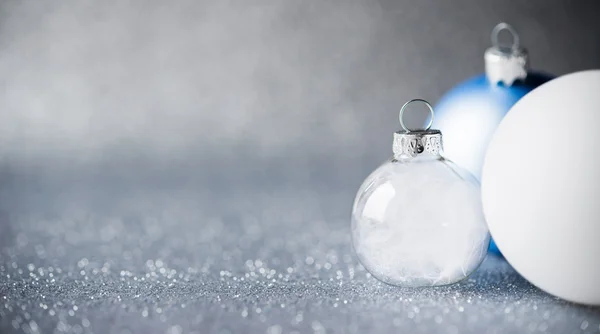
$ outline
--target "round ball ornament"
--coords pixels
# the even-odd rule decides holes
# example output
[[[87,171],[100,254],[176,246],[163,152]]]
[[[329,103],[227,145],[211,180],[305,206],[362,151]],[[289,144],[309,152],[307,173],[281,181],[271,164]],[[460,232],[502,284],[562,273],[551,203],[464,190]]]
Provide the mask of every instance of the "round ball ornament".
[[[402,120],[403,112],[411,102],[424,102],[434,112],[426,101],[418,99],[407,102],[401,109],[400,122],[403,130],[396,132],[393,139],[393,156],[368,176],[358,191],[352,210],[352,240],[355,252],[363,266],[376,278],[389,284],[407,287],[434,286],[445,285],[457,282],[469,276],[480,264],[487,253],[489,242],[489,234],[482,211],[479,184],[472,175],[442,156],[442,135],[440,131],[431,129],[409,130]]]
[[[492,46],[484,52],[485,68],[485,73],[467,80],[459,84],[445,94],[436,106],[436,118],[433,126],[443,132],[445,136],[445,153],[447,157],[468,170],[479,180],[486,150],[494,132],[501,121],[510,108],[520,99],[536,87],[550,80],[551,76],[529,70],[529,59],[527,50],[521,47],[518,35],[512,27],[505,23],[500,23],[492,31]],[[499,41],[499,34],[503,31],[508,31],[512,36],[512,45],[502,45]],[[490,251],[499,253],[493,241],[490,246]]]
[[[482,199],[484,211],[490,231],[505,259],[525,278],[544,291],[569,301],[593,305],[600,305],[600,186],[600,90],[600,70],[590,70],[565,75],[540,86],[517,102],[502,122],[493,137],[486,155],[482,175]]]

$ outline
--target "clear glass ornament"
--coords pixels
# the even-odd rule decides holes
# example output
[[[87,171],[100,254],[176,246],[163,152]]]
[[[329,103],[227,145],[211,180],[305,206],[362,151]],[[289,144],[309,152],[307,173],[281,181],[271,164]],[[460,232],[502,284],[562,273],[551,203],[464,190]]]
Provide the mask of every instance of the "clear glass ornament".
[[[490,238],[482,209],[479,185],[475,177],[442,156],[442,135],[440,131],[429,129],[433,120],[433,110],[427,101],[416,99],[405,103],[400,112],[400,121],[403,131],[395,132],[393,147],[394,156],[369,175],[358,191],[352,210],[352,240],[355,251],[361,263],[374,277],[388,284],[408,287],[437,286],[455,283],[467,277],[478,268],[487,253]],[[408,130],[403,121],[404,110],[411,102],[423,102],[429,107],[432,116],[428,128],[421,130]]]

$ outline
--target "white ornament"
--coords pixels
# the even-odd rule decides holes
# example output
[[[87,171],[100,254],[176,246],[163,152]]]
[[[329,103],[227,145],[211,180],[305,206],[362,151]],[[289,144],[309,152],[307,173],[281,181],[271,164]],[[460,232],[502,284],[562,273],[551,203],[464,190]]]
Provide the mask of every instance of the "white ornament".
[[[600,128],[600,70],[589,70],[563,76],[542,85],[525,96],[515,104],[501,123],[488,148],[482,172],[482,198],[484,211],[492,236],[503,255],[518,272],[533,284],[551,294],[573,302],[600,306]]]
[[[444,285],[457,282],[469,276],[479,265],[485,257],[489,243],[489,235],[482,211],[479,185],[473,176],[442,157],[442,134],[437,130],[409,131],[401,121],[404,130],[394,134],[393,157],[378,168],[364,181],[357,194],[352,213],[352,237],[354,248],[362,264],[375,277],[389,284],[411,287]]]

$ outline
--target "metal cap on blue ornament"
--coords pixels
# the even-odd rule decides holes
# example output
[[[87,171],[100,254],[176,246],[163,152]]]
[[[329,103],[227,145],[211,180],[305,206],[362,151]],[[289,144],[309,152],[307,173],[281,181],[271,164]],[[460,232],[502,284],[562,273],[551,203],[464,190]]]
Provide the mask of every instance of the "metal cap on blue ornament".
[[[494,133],[502,120],[514,104],[535,88],[552,79],[551,75],[530,69],[529,53],[521,44],[518,34],[514,28],[506,23],[500,23],[493,28],[491,35],[491,47],[484,51],[483,56],[485,67],[485,72],[460,83],[443,95],[435,107],[436,115],[433,125],[444,133],[444,151],[446,156],[460,166],[468,170],[480,181],[486,151]],[[510,43],[500,43],[501,34],[509,34],[512,39]],[[493,241],[490,245],[490,252],[497,254],[501,254]]]

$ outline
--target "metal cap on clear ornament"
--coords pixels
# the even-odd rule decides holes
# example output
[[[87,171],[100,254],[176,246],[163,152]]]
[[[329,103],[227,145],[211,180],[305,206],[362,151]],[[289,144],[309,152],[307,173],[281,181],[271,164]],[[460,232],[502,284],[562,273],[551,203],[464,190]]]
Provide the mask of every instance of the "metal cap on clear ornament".
[[[420,99],[412,99],[404,104],[401,109],[399,115],[400,124],[403,130],[394,133],[393,148],[394,158],[399,160],[402,159],[413,158],[419,156],[437,156],[441,155],[443,149],[442,142],[442,136],[441,131],[434,129],[430,129],[433,123],[434,117],[434,112],[432,107],[426,100]],[[412,103],[424,103],[428,108],[431,114],[430,121],[426,127],[422,129],[409,129],[404,122],[404,114],[408,106]]]
[[[513,27],[506,23],[499,23],[493,30],[491,34],[492,47],[488,48],[484,53],[486,75],[491,84],[503,83],[506,86],[511,86],[516,80],[523,80],[526,78],[529,65],[528,54],[527,50],[519,45],[519,36]],[[502,31],[506,31],[510,33],[512,37],[512,45],[502,45],[499,41],[499,36]]]

